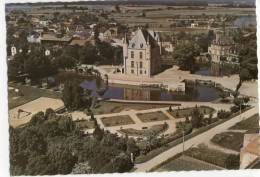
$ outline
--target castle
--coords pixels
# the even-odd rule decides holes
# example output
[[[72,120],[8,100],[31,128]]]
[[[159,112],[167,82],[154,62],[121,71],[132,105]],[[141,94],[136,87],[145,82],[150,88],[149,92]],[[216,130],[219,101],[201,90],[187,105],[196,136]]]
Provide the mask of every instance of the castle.
[[[211,46],[209,46],[208,51],[208,52],[211,57],[211,74],[215,75],[219,75],[221,68],[220,66],[225,63],[236,64],[238,64],[238,57],[236,47],[234,42],[232,38],[224,32],[218,32],[217,31],[215,40],[212,41]]]
[[[135,34],[129,42],[126,36],[123,40],[123,56],[124,62],[122,73],[126,75],[149,77],[161,71],[161,43],[159,33],[152,31],[153,30],[138,29],[135,33]]]

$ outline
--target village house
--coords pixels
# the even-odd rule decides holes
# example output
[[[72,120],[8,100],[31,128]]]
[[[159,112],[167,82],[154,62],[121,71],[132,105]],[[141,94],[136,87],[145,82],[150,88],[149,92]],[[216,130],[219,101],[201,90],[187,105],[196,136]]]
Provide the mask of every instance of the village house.
[[[243,169],[254,168],[254,166],[258,164],[259,166],[260,160],[260,150],[259,152],[260,146],[260,138],[259,134],[245,134],[244,137],[243,147],[241,148],[240,153],[240,169]]]

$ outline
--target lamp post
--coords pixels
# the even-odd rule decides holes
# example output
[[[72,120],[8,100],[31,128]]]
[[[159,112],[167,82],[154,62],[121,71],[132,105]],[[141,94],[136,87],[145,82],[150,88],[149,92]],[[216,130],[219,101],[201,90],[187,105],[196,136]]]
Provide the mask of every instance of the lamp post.
[[[185,146],[184,148],[185,136],[185,130],[184,132],[185,125],[183,125],[182,128],[182,138],[183,150],[182,155],[184,155],[184,150]]]
[[[242,104],[244,103],[243,98],[240,103],[240,119],[242,119],[242,114],[241,116],[242,112]]]

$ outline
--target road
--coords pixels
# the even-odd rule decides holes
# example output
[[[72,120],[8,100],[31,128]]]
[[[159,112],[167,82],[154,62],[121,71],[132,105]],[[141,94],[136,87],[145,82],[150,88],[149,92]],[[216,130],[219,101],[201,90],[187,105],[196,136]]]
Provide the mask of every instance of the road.
[[[210,139],[215,135],[224,131],[236,124],[236,123],[242,121],[240,120],[246,119],[255,114],[258,113],[258,106],[256,106],[249,110],[215,127],[190,139],[186,141],[185,142],[185,149],[186,149],[204,142],[205,140]],[[134,172],[145,172],[149,171],[154,167],[169,159],[170,158],[179,153],[182,152],[182,144],[180,144],[162,153],[150,160],[144,163],[138,164],[135,165],[136,171]]]

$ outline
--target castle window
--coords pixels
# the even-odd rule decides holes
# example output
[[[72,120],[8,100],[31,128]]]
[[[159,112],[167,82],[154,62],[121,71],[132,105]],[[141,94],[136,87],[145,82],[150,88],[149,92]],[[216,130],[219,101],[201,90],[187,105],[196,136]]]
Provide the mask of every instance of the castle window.
[[[134,70],[132,68],[131,73],[134,74]]]
[[[134,58],[134,51],[131,51],[131,58]]]
[[[142,74],[142,70],[140,70],[140,74]]]
[[[131,61],[131,67],[134,68],[134,61]]]
[[[140,68],[144,67],[143,66],[143,63],[141,61],[140,63]]]
[[[143,57],[143,53],[141,51],[139,54],[140,59],[144,58]]]

